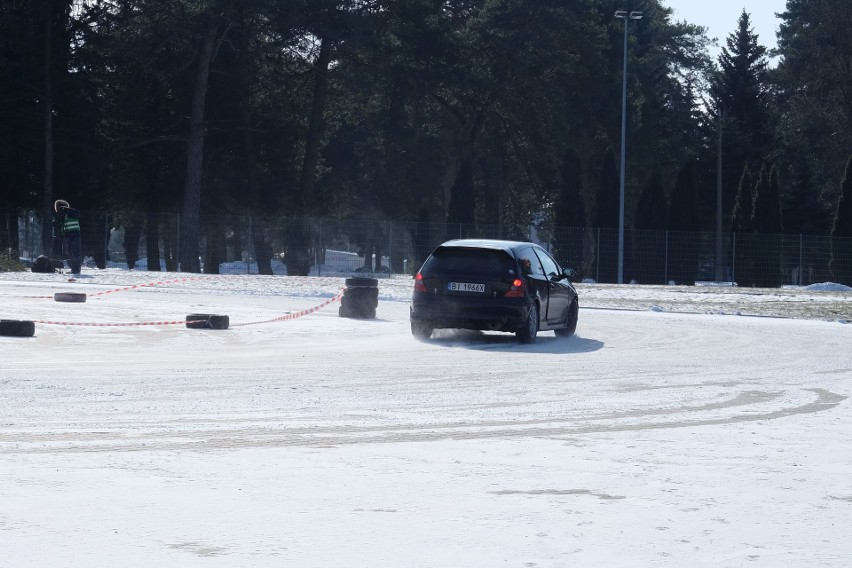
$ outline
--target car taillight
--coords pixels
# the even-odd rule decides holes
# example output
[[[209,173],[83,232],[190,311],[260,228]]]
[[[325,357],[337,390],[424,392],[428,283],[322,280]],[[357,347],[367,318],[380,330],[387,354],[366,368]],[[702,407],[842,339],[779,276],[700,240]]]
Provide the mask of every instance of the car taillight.
[[[505,297],[514,298],[519,298],[524,297],[524,281],[521,279],[516,279],[512,282],[510,290],[506,292]]]
[[[419,271],[415,277],[414,292],[429,293],[423,281],[423,276]]]

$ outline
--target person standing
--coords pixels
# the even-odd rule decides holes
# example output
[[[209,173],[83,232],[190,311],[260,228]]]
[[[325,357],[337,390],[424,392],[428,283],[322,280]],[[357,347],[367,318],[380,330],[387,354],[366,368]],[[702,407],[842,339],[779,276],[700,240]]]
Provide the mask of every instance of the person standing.
[[[79,211],[70,207],[70,205],[66,200],[58,199],[54,203],[55,215],[54,224],[64,239],[67,247],[67,252],[69,256],[69,263],[72,274],[79,275],[81,270],[82,262],[82,250]]]

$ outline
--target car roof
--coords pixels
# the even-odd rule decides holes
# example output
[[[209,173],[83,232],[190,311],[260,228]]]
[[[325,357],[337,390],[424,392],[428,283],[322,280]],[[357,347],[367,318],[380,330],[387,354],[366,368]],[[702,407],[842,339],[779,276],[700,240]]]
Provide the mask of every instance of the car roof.
[[[521,247],[534,246],[534,243],[520,241],[516,241],[493,239],[457,239],[443,242],[440,247],[484,248],[494,249],[509,252]]]

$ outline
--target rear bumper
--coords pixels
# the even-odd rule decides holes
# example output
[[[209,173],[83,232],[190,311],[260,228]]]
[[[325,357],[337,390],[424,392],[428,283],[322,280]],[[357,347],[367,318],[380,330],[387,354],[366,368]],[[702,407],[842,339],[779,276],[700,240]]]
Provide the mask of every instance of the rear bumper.
[[[410,318],[412,322],[425,324],[435,329],[446,328],[504,331],[512,332],[526,324],[530,308],[522,299],[498,301],[491,300],[486,302],[476,299],[453,296],[439,296],[428,294],[414,294],[410,310]]]

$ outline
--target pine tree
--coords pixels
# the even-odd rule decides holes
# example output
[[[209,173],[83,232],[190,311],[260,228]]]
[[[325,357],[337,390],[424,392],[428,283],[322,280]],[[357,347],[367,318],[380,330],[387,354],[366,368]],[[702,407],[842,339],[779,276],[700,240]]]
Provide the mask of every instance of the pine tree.
[[[753,207],[753,190],[754,184],[752,175],[750,169],[747,164],[743,168],[739,183],[732,215],[731,226],[731,231],[738,234],[752,232],[753,228],[751,223]]]
[[[582,168],[580,158],[574,150],[569,150],[565,153],[561,170],[561,185],[555,209],[555,223],[558,228],[586,228],[586,213],[582,188]]]
[[[784,12],[778,14],[781,21],[778,34],[779,64],[772,73],[779,116],[783,117],[778,126],[777,139],[786,163],[793,166],[793,171],[784,175],[784,181],[794,184],[789,190],[805,194],[791,197],[811,211],[811,219],[801,219],[802,233],[826,235],[831,232],[834,206],[837,202],[838,180],[842,179],[852,143],[852,90],[852,36],[849,32],[849,22],[852,17],[852,4],[847,0],[787,0]],[[784,221],[787,230],[795,230],[794,224]],[[800,216],[802,208],[795,211]]]
[[[694,284],[699,264],[697,243],[691,241],[695,234],[692,232],[698,224],[699,210],[697,195],[697,166],[694,159],[689,159],[680,170],[672,195],[669,216],[668,226],[670,230],[681,232],[672,239],[670,250],[670,276],[679,284]]]
[[[619,215],[619,195],[620,189],[615,157],[612,151],[607,151],[604,158],[600,173],[598,189],[596,199],[596,227],[613,229],[618,227]]]
[[[753,207],[751,219],[751,225],[755,232],[762,234],[781,234],[783,230],[781,214],[781,207],[778,183],[778,171],[775,166],[769,167],[764,164],[760,172],[753,196]]]
[[[807,157],[797,148],[782,149],[782,155],[777,162],[784,171],[784,182],[781,186],[782,212],[784,231],[789,234],[802,235],[826,235],[830,232],[831,226],[829,208],[818,189],[813,186],[810,163]]]
[[[741,285],[750,286],[754,285],[753,256],[754,242],[752,218],[754,195],[754,179],[747,164],[742,172],[732,215],[731,229],[734,234],[736,251],[734,259],[734,278]]]
[[[635,223],[636,229],[631,258],[632,272],[638,282],[650,284],[665,283],[662,275],[666,274],[665,265],[665,257],[654,253],[665,248],[665,231],[668,219],[668,205],[663,186],[662,175],[659,168],[655,168],[654,172],[644,185],[637,207]]]
[[[831,234],[832,239],[831,268],[832,273],[837,280],[843,284],[852,285],[852,156],[850,156],[846,168],[844,178],[841,184],[841,189]]]
[[[559,193],[555,204],[554,219],[556,229],[554,253],[561,262],[565,262],[568,266],[580,268],[583,260],[583,240],[587,223],[582,184],[582,166],[580,158],[575,150],[569,149],[563,157]]]
[[[693,231],[699,225],[698,220],[697,165],[694,159],[689,159],[680,170],[672,195],[669,216],[668,229],[675,231]]]
[[[771,134],[770,114],[768,108],[768,85],[766,48],[758,43],[758,37],[753,30],[749,14],[744,10],[739,18],[737,30],[728,37],[719,57],[719,70],[711,80],[711,94],[716,111],[723,115],[723,204],[726,214],[731,211],[734,201],[731,189],[736,185],[738,175],[746,164],[756,164],[762,162],[770,151],[772,139]]]
[[[781,264],[782,260],[781,233],[783,232],[777,168],[763,164],[754,192],[751,224],[754,230],[754,248],[753,252],[754,282],[758,287],[778,287],[782,282]]]
[[[615,157],[612,151],[607,151],[604,157],[599,176],[599,180],[596,197],[596,221],[595,226],[600,230],[597,241],[599,247],[597,254],[598,277],[601,282],[617,282],[617,256],[618,252],[617,231],[619,220],[619,207],[620,189],[618,172]]]
[[[642,191],[637,207],[635,225],[636,229],[641,230],[653,230],[657,231],[666,229],[668,214],[668,205],[663,187],[662,176],[659,169],[656,169],[646,183]]]

